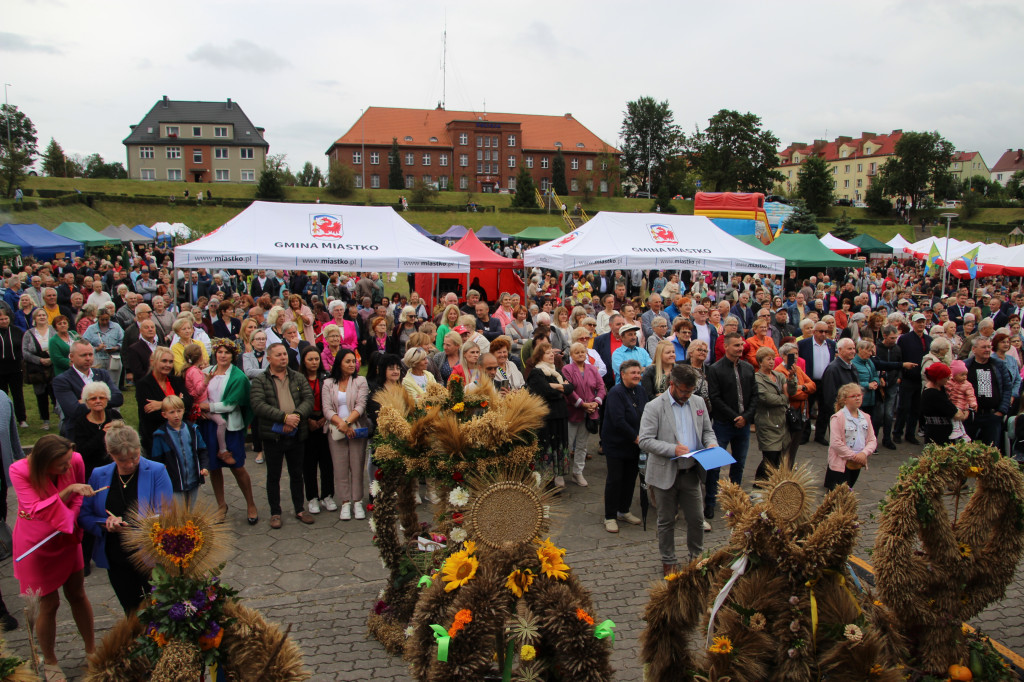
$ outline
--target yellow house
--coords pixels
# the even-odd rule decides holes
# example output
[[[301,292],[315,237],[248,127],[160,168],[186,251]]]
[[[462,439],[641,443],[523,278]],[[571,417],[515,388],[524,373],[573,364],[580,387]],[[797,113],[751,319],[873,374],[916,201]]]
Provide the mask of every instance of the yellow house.
[[[956,152],[950,167],[950,171],[955,179],[959,181],[963,181],[973,176],[977,176],[989,179],[991,171],[990,170],[979,152]]]
[[[777,191],[789,193],[797,188],[799,165],[812,156],[819,156],[825,160],[833,177],[833,187],[836,198],[854,202],[863,201],[867,188],[882,166],[894,152],[895,145],[902,136],[902,130],[894,130],[891,134],[881,135],[864,131],[859,138],[841,136],[832,141],[816,140],[810,145],[800,142],[793,142],[779,154],[780,165],[776,168],[786,179],[776,186]]]

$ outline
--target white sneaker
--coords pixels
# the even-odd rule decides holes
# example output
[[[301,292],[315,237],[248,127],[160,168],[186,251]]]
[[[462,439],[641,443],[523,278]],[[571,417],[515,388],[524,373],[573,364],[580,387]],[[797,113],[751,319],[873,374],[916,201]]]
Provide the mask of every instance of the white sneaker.
[[[42,430],[47,430],[47,432],[50,428],[50,424],[49,420],[45,420],[42,424]]]
[[[564,477],[559,475],[554,477],[553,483],[556,488],[565,488],[565,484]]]
[[[439,504],[441,501],[440,497],[436,493],[432,491],[428,491],[428,500],[433,504]]]
[[[362,502],[358,501],[354,503],[353,507],[354,519],[361,520],[365,519],[365,514]]]
[[[619,531],[618,525],[616,519],[605,519],[604,524],[606,531],[610,533],[618,533]]]
[[[588,487],[588,483],[582,474],[573,474],[572,479],[578,486],[583,487]]]
[[[617,515],[618,519],[634,525],[639,525],[642,523],[641,519],[630,513],[621,514],[621,513]]]
[[[318,499],[310,499],[307,504],[308,510],[311,514],[320,514],[321,510]]]
[[[339,516],[340,520],[346,521],[351,520],[352,516],[352,505],[347,502],[342,504]]]
[[[709,532],[712,530],[712,526],[708,520],[704,520],[703,523],[703,529],[705,532]]]
[[[331,512],[337,511],[338,507],[334,500],[332,496],[325,496],[321,501],[323,508]]]
[[[19,428],[28,428],[28,424],[27,421],[23,421],[19,423]]]

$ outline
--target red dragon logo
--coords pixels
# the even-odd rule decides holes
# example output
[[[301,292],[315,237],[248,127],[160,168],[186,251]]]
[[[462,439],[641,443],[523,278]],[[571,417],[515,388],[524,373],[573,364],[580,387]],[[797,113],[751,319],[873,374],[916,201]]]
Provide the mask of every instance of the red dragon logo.
[[[670,244],[677,245],[678,243],[673,229],[663,224],[649,224],[648,227],[654,243],[659,244]]]
[[[326,214],[311,215],[310,232],[313,237],[341,239],[343,235],[342,217]]]
[[[568,244],[577,238],[579,230],[575,230],[570,233],[559,239],[559,240],[552,244],[552,248],[559,248],[564,246]]]

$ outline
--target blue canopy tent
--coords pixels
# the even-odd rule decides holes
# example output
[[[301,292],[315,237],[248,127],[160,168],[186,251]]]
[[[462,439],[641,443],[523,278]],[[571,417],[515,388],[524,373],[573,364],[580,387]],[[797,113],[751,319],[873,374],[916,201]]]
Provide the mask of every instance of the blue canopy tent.
[[[170,243],[172,239],[171,235],[163,234],[158,235],[158,233],[145,225],[140,224],[130,229],[142,236],[154,241]]]
[[[476,233],[477,238],[481,240],[505,240],[509,238],[509,235],[502,232],[495,226],[485,225]]]
[[[449,229],[440,235],[437,237],[444,240],[450,239],[455,240],[461,239],[469,230],[465,227],[461,225],[452,225]]]
[[[8,223],[0,226],[0,240],[16,245],[21,249],[22,256],[32,256],[38,259],[53,259],[59,254],[74,256],[80,256],[84,254],[85,248],[81,242],[75,241],[54,233],[37,224],[14,224]]]
[[[412,227],[417,230],[421,234],[432,239],[438,236],[431,233],[427,230],[420,224],[416,223],[411,223]]]

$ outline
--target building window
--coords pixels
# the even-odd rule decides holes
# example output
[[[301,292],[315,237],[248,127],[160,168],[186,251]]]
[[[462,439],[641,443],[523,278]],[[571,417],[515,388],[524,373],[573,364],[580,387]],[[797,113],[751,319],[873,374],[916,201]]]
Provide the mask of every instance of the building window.
[[[833,165],[832,170],[833,174],[837,174],[838,170],[838,165],[834,166]]]
[[[484,172],[482,163],[478,163],[477,166],[477,174],[481,174]]]
[[[532,169],[534,165],[534,161],[532,156],[526,156],[525,159],[526,168],[531,169]]]
[[[442,167],[448,167],[448,154],[443,153],[439,155],[439,165]]]
[[[484,141],[484,147],[490,148],[491,144],[491,137],[489,136],[485,136]]]
[[[168,169],[167,173],[167,177],[168,181],[182,181],[182,169]]]
[[[181,147],[166,147],[166,159],[181,159]]]
[[[589,191],[593,191],[593,180],[587,180],[585,184],[587,190]]]
[[[354,180],[354,187],[358,189],[362,189],[363,185],[363,180],[362,175],[355,175]]]
[[[516,179],[515,177],[511,177],[508,181],[508,189],[511,190],[515,190],[516,188]]]
[[[864,149],[864,153],[867,155],[871,154],[872,150],[872,148],[868,146],[867,145]]]
[[[422,179],[423,179],[423,183],[426,185],[430,185],[432,182],[432,176],[430,175],[424,175]]]
[[[440,190],[448,190],[448,176],[440,176],[439,180]]]
[[[578,142],[577,144],[576,142],[576,147],[580,149],[584,149],[585,147],[584,143],[580,142]]]
[[[602,171],[606,171],[608,169],[608,165],[606,161],[602,161],[601,164],[601,169]]]
[[[433,143],[437,143],[438,142],[438,138],[436,136],[432,136],[429,138],[429,142]]]
[[[507,160],[508,167],[511,168],[515,168],[516,166],[516,157],[514,156],[509,156]]]
[[[1003,179],[1003,173],[997,173],[996,177],[997,181],[1002,181]]]
[[[422,165],[427,166],[431,165],[431,154],[425,152],[422,156]]]
[[[579,168],[579,162],[578,158],[574,157],[571,160],[571,169],[574,170],[578,170]]]
[[[146,159],[150,159],[154,158],[154,147],[150,146],[141,146],[139,149],[139,158]]]
[[[833,188],[836,189],[838,185],[837,180],[833,180]]]
[[[200,126],[193,126],[192,129],[192,136],[195,137],[202,137],[202,130]]]
[[[410,166],[414,165],[414,153],[406,153],[405,158],[405,165]]]
[[[362,156],[361,152],[353,151],[352,158],[353,164],[362,164]]]
[[[179,126],[166,126],[166,137],[177,137],[179,133]]]
[[[498,136],[493,136],[492,139],[492,146],[496,148],[499,147],[499,140]]]
[[[516,145],[516,137],[514,134],[510,134],[507,141],[508,143],[507,147],[515,147]]]
[[[480,136],[476,136],[476,145],[478,148],[482,148],[484,143],[484,138]]]
[[[844,188],[847,189],[850,187],[850,181],[848,180],[844,180]]]
[[[229,159],[229,149],[227,148],[219,147],[214,149],[215,159]]]
[[[193,163],[203,163],[203,154],[201,149],[193,149]]]
[[[371,188],[375,189],[380,187],[380,176],[376,174],[372,174],[370,179],[371,181]]]
[[[844,173],[849,173],[851,168],[851,165],[849,164],[845,164]]]
[[[477,155],[477,161],[482,161],[484,158],[484,154],[483,150],[479,149],[478,148]],[[488,150],[487,155],[488,161],[489,159],[489,152]]]
[[[587,159],[585,162],[585,167],[587,171],[592,171],[593,169],[593,159]]]
[[[570,189],[573,193],[579,190],[578,182],[575,178],[571,180],[570,185]]]
[[[607,181],[602,180],[600,183],[599,188],[600,186],[600,192],[603,194],[608,192],[608,185]]]
[[[540,165],[541,169],[547,169],[549,164],[549,160],[548,157],[541,157],[541,163]]]
[[[224,138],[228,137],[228,127],[214,127],[214,137],[219,137]]]
[[[378,165],[380,160],[380,154],[377,152],[371,152],[370,161],[370,165]]]
[[[405,185],[406,189],[413,189],[415,181],[414,176],[410,175],[405,175]]]
[[[863,180],[858,178],[856,181],[856,187],[860,188],[863,187]]]
[[[841,157],[843,158],[847,158],[849,153],[849,151],[844,149],[841,153]]]
[[[862,163],[858,163],[857,166],[857,171],[858,173],[863,172],[863,165]]]
[[[255,171],[250,169],[246,170],[242,170],[240,177],[242,182],[255,182]]]
[[[462,190],[468,189],[468,177],[464,175],[460,177],[460,189],[464,189]]]
[[[227,169],[215,169],[215,180],[221,182],[226,182],[230,181],[230,171]]]
[[[404,141],[407,142],[412,142],[413,140],[412,136],[405,136]]]
[[[254,159],[254,152],[253,148],[246,148],[242,147],[244,148],[240,148],[240,159]]]
[[[469,161],[469,156],[466,154],[460,154],[459,159],[459,163],[460,167],[468,167]]]
[[[155,180],[155,169],[140,169],[140,180]]]
[[[459,136],[459,145],[460,145],[464,146],[468,144],[468,134],[466,133],[461,133]]]
[[[540,187],[542,191],[547,191],[549,186],[549,181],[547,178],[543,178],[541,181]]]

